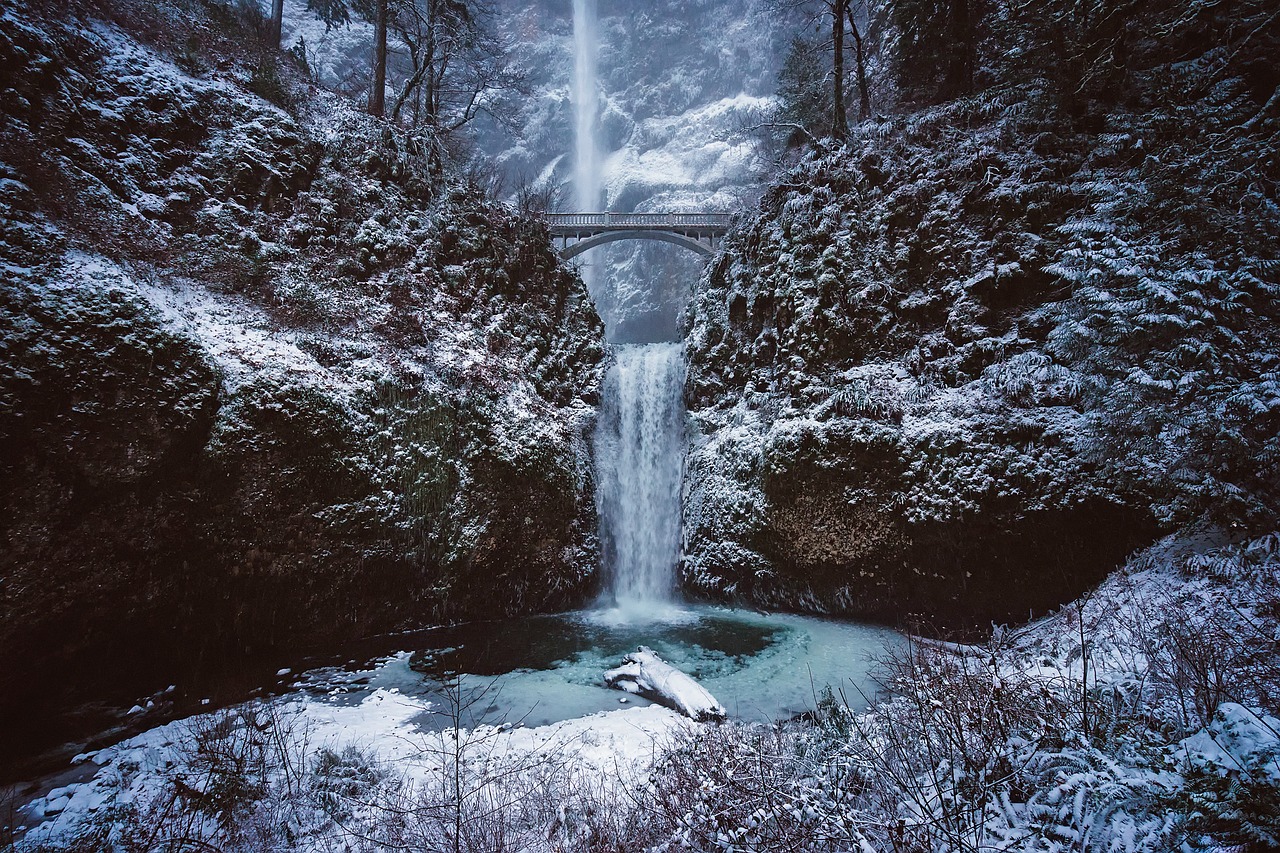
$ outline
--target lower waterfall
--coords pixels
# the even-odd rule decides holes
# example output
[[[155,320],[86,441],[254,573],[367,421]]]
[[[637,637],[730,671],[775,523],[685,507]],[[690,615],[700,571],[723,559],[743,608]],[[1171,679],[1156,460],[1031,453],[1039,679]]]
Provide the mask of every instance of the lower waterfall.
[[[606,585],[603,603],[638,611],[671,601],[676,595],[676,573],[681,541],[681,488],[684,448],[684,415],[683,388],[685,369],[683,345],[676,342],[616,346],[616,361],[607,378],[602,409],[596,433],[597,499]]]

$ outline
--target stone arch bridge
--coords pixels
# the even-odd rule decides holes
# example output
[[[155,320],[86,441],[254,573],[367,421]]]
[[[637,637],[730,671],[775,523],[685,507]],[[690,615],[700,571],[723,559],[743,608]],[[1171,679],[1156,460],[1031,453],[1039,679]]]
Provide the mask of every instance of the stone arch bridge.
[[[546,215],[552,238],[557,243],[562,257],[568,260],[593,247],[617,241],[637,239],[662,241],[687,248],[709,258],[714,255],[727,231],[731,216],[727,213],[559,213]]]

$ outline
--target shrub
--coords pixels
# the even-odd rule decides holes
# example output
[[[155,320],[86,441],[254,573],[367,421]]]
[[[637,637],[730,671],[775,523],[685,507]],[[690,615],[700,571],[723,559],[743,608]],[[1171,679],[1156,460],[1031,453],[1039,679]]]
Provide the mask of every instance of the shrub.
[[[378,785],[387,778],[386,772],[371,755],[352,745],[348,745],[339,752],[324,747],[316,754],[311,766],[311,790],[325,812],[339,822],[351,818],[351,801],[370,802]]]
[[[253,68],[247,88],[254,93],[273,104],[287,110],[296,106],[296,100],[275,58],[270,56],[263,56]]]

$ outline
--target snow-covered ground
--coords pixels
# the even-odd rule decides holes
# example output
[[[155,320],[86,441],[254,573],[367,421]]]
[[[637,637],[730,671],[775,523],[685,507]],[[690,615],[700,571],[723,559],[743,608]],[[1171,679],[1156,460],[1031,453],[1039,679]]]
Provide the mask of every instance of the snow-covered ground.
[[[700,850],[820,849],[964,851],[1189,851],[1272,850],[1280,843],[1280,720],[1276,716],[1280,674],[1275,655],[1280,536],[1243,541],[1208,532],[1168,538],[1135,558],[1096,589],[1050,616],[1016,629],[996,629],[987,643],[968,646],[920,639],[886,662],[886,677],[897,696],[860,714],[833,697],[818,708],[815,727],[778,730],[743,727],[727,732],[705,730],[657,772],[658,805],[674,844]]]
[[[288,850],[359,850],[446,837],[454,817],[477,833],[500,811],[504,830],[527,850],[597,849],[608,826],[632,828],[609,849],[641,850],[668,843],[699,849],[747,850],[822,842],[844,849],[881,850],[907,842],[929,850],[987,849],[1041,851],[1076,849],[1212,851],[1252,842],[1266,849],[1277,841],[1276,793],[1280,788],[1280,724],[1274,705],[1280,674],[1270,650],[1279,633],[1280,536],[1241,542],[1211,531],[1164,539],[1075,603],[1023,627],[996,630],[985,645],[923,641],[896,649],[884,671],[898,695],[862,713],[847,706],[838,692],[822,697],[809,721],[777,726],[738,722],[701,726],[657,705],[602,713],[543,726],[467,726],[464,694],[427,701],[376,682],[354,702],[340,693],[263,700],[171,723],[76,760],[84,770],[78,781],[59,784],[25,806],[26,842],[64,843],[90,833],[180,833],[231,849],[279,849],[280,825],[288,827]],[[1195,637],[1195,647],[1179,647],[1178,637]],[[252,847],[249,831],[267,832]]]
[[[539,784],[555,808],[578,808],[583,797],[621,797],[623,802],[597,802],[593,807],[619,816],[640,782],[677,747],[702,729],[685,717],[753,720],[769,723],[812,715],[824,684],[852,697],[875,695],[878,687],[869,673],[877,656],[901,643],[901,636],[886,629],[799,616],[674,605],[645,611],[604,610],[438,629],[402,643],[421,652],[380,653],[367,664],[278,671],[282,697],[248,701],[160,725],[115,745],[76,757],[71,766],[46,778],[21,815],[30,841],[70,839],[102,828],[120,832],[168,798],[177,807],[202,813],[222,809],[237,821],[275,796],[286,799],[299,829],[326,841],[339,831],[324,808],[334,809],[331,777],[362,780],[366,790],[344,796],[369,806],[357,816],[372,833],[387,822],[388,799],[407,790],[439,807],[451,761],[469,767],[471,789],[494,783],[493,798],[514,797],[506,777]],[[234,807],[207,798],[237,785],[243,800]],[[634,653],[638,642],[653,643],[662,659]],[[234,839],[227,827],[204,827],[223,841]],[[452,685],[449,672],[479,673]],[[648,701],[683,707],[684,718]],[[141,703],[134,714],[164,714]],[[344,800],[343,811],[360,811]]]
[[[467,785],[493,787],[492,795],[502,802],[502,788],[517,774],[550,778],[557,774],[589,777],[605,784],[634,788],[651,767],[655,757],[695,724],[661,706],[629,708],[534,728],[515,726],[425,729],[418,724],[425,715],[450,713],[446,707],[380,687],[356,704],[339,704],[312,696],[257,701],[219,712],[172,722],[105,749],[76,757],[93,775],[87,780],[47,790],[19,810],[26,827],[25,843],[65,843],[115,819],[120,831],[129,831],[120,817],[123,810],[146,810],[178,791],[193,799],[234,781],[224,778],[226,769],[207,760],[219,744],[231,750],[245,747],[240,738],[256,733],[270,743],[262,780],[270,787],[298,784],[303,778],[312,790],[323,783],[316,771],[329,756],[343,756],[370,769],[374,784],[345,798],[346,814],[340,825],[324,810],[322,793],[295,803],[294,816],[301,837],[298,850],[327,850],[376,831],[373,827],[389,818],[378,795],[391,791],[435,792],[459,762],[471,776]],[[226,725],[216,744],[210,733]],[[205,830],[216,835],[215,820]]]

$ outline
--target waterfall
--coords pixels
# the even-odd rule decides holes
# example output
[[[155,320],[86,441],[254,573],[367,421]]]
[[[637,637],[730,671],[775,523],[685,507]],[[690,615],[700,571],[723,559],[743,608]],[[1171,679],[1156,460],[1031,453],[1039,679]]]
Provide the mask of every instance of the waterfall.
[[[681,535],[680,489],[683,470],[684,426],[683,391],[684,369],[683,347],[678,342],[615,346],[616,362],[607,376],[596,434],[597,495],[606,601],[627,612],[653,616],[659,605],[674,599]],[[602,210],[600,143],[597,138],[599,106],[597,56],[596,0],[574,0],[574,61],[573,100],[575,116],[574,194],[577,211],[592,212]],[[593,295],[599,292],[591,266],[580,270]]]
[[[595,443],[598,475],[597,499],[608,596],[622,609],[641,609],[672,600],[676,591],[675,573],[682,535],[680,495],[683,464],[684,430],[683,385],[685,371],[683,345],[677,342],[616,346],[616,362],[608,375]]]
[[[597,66],[598,39],[596,29],[596,0],[574,0],[574,71],[573,102],[575,114],[575,144],[574,177],[575,203],[578,211],[591,212],[601,209],[600,190],[601,166],[597,134],[598,104]]]

